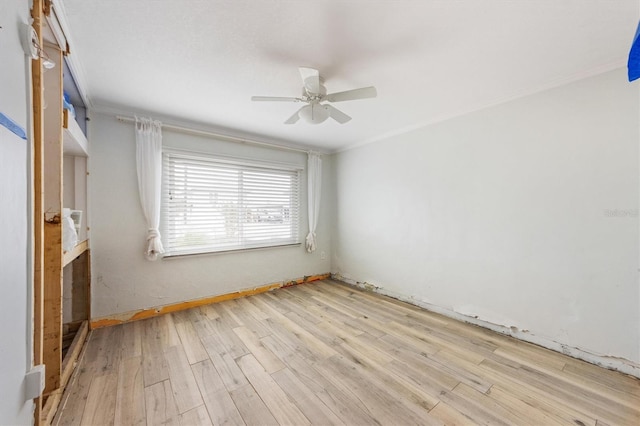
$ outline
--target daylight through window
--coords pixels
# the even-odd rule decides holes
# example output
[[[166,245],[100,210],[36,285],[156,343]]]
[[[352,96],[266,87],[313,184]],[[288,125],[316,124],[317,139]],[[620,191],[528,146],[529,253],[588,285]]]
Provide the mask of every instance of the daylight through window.
[[[163,215],[163,234],[167,256],[299,244],[299,226],[300,170],[277,166],[229,161],[211,156],[164,152]]]

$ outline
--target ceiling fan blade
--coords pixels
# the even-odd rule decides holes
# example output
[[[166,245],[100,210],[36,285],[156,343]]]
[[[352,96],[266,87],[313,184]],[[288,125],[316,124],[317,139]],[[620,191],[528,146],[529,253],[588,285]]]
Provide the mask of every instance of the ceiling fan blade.
[[[295,124],[300,118],[299,113],[304,107],[304,106],[297,111],[288,119],[283,123],[285,124]]]
[[[293,102],[298,102],[302,100],[303,99],[292,97],[279,97],[259,96],[252,96],[251,99],[253,101],[272,101]]]
[[[330,102],[337,102],[370,98],[373,98],[377,96],[377,91],[375,87],[371,86],[371,87],[360,88],[326,95],[324,99]]]
[[[299,67],[299,71],[305,88],[308,93],[315,94],[320,94],[320,75],[318,70],[311,68],[303,67]]]
[[[329,112],[329,116],[341,124],[343,124],[351,120],[351,117],[334,107],[330,105],[321,105]]]

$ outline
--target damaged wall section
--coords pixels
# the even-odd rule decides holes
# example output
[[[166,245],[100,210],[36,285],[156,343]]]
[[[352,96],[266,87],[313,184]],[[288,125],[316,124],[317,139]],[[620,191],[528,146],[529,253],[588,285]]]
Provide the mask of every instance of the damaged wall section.
[[[391,294],[423,303],[459,318],[503,325],[506,332],[522,337],[534,336],[538,343],[556,349],[600,356],[635,370],[640,361],[640,303],[638,279],[639,240],[638,197],[639,85],[627,83],[624,69],[619,69],[336,154],[336,215],[332,272],[351,281],[367,282]],[[531,332],[512,332],[511,326]],[[611,211],[637,212],[622,215]]]

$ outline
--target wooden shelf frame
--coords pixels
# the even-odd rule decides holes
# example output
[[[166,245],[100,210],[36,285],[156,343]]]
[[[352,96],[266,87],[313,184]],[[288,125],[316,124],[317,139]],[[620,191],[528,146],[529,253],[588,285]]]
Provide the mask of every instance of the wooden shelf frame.
[[[88,157],[88,141],[74,117],[71,116],[69,110],[63,108],[63,128],[64,142],[63,147],[64,155],[68,155],[84,157]]]
[[[82,254],[89,249],[89,241],[88,239],[78,243],[73,249],[66,252],[64,252],[63,259],[63,267],[67,266]]]
[[[69,202],[69,207],[84,211],[85,222],[87,217],[86,212],[87,159],[89,150],[87,139],[76,121],[62,105],[64,56],[70,53],[65,31],[59,20],[61,16],[54,3],[48,0],[33,0],[31,13],[39,44],[56,66],[45,73],[41,58],[31,61],[32,68],[33,150],[32,159],[33,227],[34,266],[33,277],[33,317],[34,323],[33,364],[45,366],[45,389],[42,396],[35,399],[34,425],[49,424],[54,416],[65,386],[72,374],[79,353],[89,332],[90,304],[90,248],[86,224],[80,235],[83,240],[65,254],[62,248],[62,218],[65,185],[72,185],[74,201]],[[72,306],[71,313],[86,321],[64,360],[62,360],[64,281],[72,282],[74,300],[85,302]],[[68,174],[70,181],[65,183],[65,163],[73,173]]]

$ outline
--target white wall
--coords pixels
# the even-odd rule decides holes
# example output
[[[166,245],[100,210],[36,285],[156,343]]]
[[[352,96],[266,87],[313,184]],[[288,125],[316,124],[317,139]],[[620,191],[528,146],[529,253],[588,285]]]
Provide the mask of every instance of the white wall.
[[[333,271],[351,282],[369,283],[393,294],[453,315],[488,325],[517,326],[519,337],[640,375],[640,321],[638,271],[639,112],[638,85],[626,82],[625,70],[618,70],[457,118],[335,155],[337,197]],[[611,357],[621,357],[623,365]]]
[[[0,125],[0,199],[3,203],[0,224],[0,286],[2,294],[0,304],[0,424],[31,424],[33,420],[33,404],[31,400],[25,401],[23,380],[26,372],[31,368],[32,360],[31,275],[29,271],[30,260],[28,191],[29,142],[18,138]],[[19,25],[29,21],[29,2],[22,0],[3,0],[0,4],[0,55],[0,111],[10,117],[24,128],[28,128],[28,81],[29,65],[20,43]]]
[[[233,253],[193,256],[148,262],[143,255],[147,230],[138,196],[135,160],[134,124],[118,122],[113,116],[94,114],[90,123],[91,156],[89,165],[91,180],[90,197],[92,264],[92,318],[98,318],[113,314],[227,293],[272,283],[330,271],[330,238],[329,207],[322,207],[317,232],[319,243],[317,252],[310,254],[306,253],[304,245]],[[172,132],[164,130],[163,141],[164,146],[214,152],[222,155],[306,165],[306,154],[253,147]],[[333,198],[330,157],[325,157],[323,169],[323,199]],[[301,241],[307,233],[306,172],[302,181]],[[321,252],[326,252],[326,260],[321,260]]]

